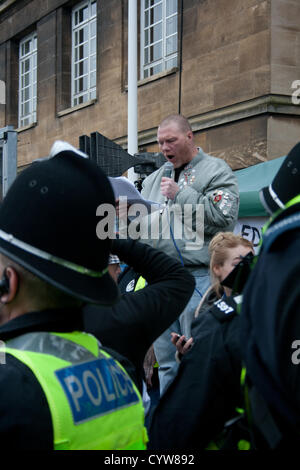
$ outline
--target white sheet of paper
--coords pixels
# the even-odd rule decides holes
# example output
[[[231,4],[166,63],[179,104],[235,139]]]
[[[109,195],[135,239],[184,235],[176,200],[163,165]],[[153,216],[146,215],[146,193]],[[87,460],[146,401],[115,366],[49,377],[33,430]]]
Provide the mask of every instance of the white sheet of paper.
[[[158,202],[151,201],[144,199],[140,192],[136,188],[133,183],[129,181],[126,177],[109,177],[110,182],[112,186],[116,200],[123,196],[123,197],[127,196],[128,204],[142,204],[146,206],[149,211],[154,210],[158,210],[161,206]]]

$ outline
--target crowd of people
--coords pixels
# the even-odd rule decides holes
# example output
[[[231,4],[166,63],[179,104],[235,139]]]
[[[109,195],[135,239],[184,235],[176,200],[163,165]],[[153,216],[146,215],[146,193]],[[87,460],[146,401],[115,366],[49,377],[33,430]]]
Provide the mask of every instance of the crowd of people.
[[[142,197],[159,204],[159,208],[138,221],[139,239],[97,236],[96,227],[100,220],[105,221],[105,213],[97,208],[117,205],[110,182],[99,167],[70,145],[55,146],[48,158],[35,161],[15,179],[0,207],[0,343],[5,352],[5,362],[0,364],[0,434],[3,447],[30,450],[58,450],[91,449],[176,451],[214,449],[273,449],[289,447],[298,440],[300,412],[298,389],[299,382],[297,349],[300,345],[299,321],[300,227],[300,143],[290,151],[270,186],[262,189],[261,200],[270,215],[258,256],[254,256],[253,243],[232,232],[240,210],[237,178],[225,161],[207,154],[196,146],[192,129],[187,119],[180,115],[171,115],[158,126],[157,141],[167,163],[143,181]],[[127,268],[121,272],[121,262]]]

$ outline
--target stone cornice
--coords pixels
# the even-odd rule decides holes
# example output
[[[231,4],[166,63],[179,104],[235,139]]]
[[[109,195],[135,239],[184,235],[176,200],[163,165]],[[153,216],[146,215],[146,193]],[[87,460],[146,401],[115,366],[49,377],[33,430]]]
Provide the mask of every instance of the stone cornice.
[[[0,14],[4,11],[10,6],[14,3],[16,3],[17,0],[5,0],[0,3]]]
[[[274,95],[272,94],[239,103],[226,107],[189,118],[189,122],[192,124],[193,131],[197,131],[236,121],[238,120],[245,119],[266,113],[271,114],[276,114],[295,115],[300,116],[300,106],[294,105],[291,100],[291,96],[279,95]]]
[[[270,94],[225,107],[188,118],[194,132],[205,130],[221,125],[265,114],[276,114],[296,116],[300,116],[300,106],[294,105],[291,100],[291,96]],[[138,143],[140,147],[147,144],[152,144],[156,142],[157,128],[152,128],[138,133]],[[127,146],[127,136],[116,139],[114,141],[126,149]]]

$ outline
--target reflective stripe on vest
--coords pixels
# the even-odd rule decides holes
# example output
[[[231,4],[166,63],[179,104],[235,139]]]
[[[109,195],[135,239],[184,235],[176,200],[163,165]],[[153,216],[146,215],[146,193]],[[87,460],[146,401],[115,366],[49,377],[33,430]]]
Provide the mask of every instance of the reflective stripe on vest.
[[[124,368],[107,353],[99,348],[97,339],[91,335],[81,332],[74,332],[65,334],[40,332],[26,334],[6,342],[6,353],[11,354],[30,368],[39,382],[46,396],[51,414],[54,437],[54,450],[73,450],[146,449],[147,433],[144,424],[144,411],[140,394]]]
[[[139,290],[144,288],[146,284],[146,280],[141,276],[139,277],[134,290],[135,291]]]
[[[290,207],[291,207],[299,203],[300,203],[300,194],[299,194],[286,203],[284,209],[278,209],[275,213],[271,215],[269,219],[263,227],[262,230],[262,234],[263,236],[261,237],[259,245],[261,246],[264,240],[264,236],[267,231],[272,223],[273,223],[282,212]]]
[[[262,251],[267,252],[276,239],[282,234],[288,231],[293,230],[300,227],[300,213],[295,213],[283,219],[278,222],[277,223],[275,219],[275,223],[267,229],[264,235],[262,246]]]

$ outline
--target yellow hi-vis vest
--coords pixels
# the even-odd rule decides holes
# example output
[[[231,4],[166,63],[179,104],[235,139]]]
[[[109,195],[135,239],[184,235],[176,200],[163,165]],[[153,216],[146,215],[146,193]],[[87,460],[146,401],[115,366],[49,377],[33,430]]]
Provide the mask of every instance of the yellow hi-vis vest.
[[[44,332],[24,334],[7,342],[5,352],[12,355],[29,367],[37,378],[46,396],[51,414],[54,438],[54,450],[86,450],[137,449],[142,450],[146,448],[147,434],[144,424],[144,411],[140,394],[138,390],[123,367],[107,353],[100,349],[96,338],[90,334],[76,331],[69,333],[52,333]]]

